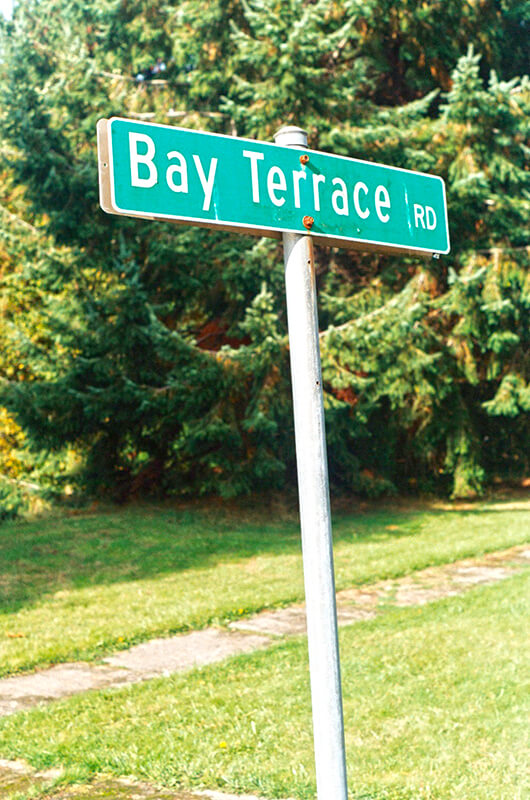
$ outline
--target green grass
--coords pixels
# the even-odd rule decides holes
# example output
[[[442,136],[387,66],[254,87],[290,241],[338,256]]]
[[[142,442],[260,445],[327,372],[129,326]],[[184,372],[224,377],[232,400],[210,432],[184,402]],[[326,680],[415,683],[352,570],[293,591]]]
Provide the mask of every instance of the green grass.
[[[528,775],[529,649],[525,634],[529,608],[529,570],[524,574],[419,608],[393,609],[374,621],[359,623],[341,631],[341,645],[348,772],[351,798],[372,800],[524,800],[530,793]],[[170,786],[222,788],[227,791],[256,793],[268,797],[314,798],[315,787],[305,639],[300,638],[218,665],[124,689],[87,694],[0,720],[0,754],[6,758],[24,757],[37,767],[64,766],[69,779],[87,780],[97,771],[132,776]]]
[[[267,607],[279,606],[304,599],[298,524],[295,520],[263,521],[220,514],[145,508],[5,524],[0,527],[0,675],[61,661],[98,658],[104,654],[142,640],[217,623]],[[527,511],[489,510],[483,506],[467,512],[420,510],[414,511],[384,510],[338,516],[334,525],[337,588],[370,582],[524,542],[530,529],[530,504]]]

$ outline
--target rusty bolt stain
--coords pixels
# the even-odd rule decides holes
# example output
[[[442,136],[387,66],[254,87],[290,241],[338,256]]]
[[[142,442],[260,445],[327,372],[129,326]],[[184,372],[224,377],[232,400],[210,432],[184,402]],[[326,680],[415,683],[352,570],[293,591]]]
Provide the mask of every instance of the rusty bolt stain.
[[[304,226],[307,230],[311,229],[314,223],[314,218],[310,216],[304,216],[302,222]]]
[[[302,154],[300,157],[300,163],[303,165],[307,164],[309,161],[309,156],[306,154]]]

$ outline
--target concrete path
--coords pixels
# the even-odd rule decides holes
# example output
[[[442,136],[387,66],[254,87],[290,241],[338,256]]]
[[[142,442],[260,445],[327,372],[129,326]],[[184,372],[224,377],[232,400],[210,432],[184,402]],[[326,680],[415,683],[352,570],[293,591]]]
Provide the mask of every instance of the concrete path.
[[[82,662],[61,664],[34,672],[0,679],[0,717],[46,702],[94,689],[113,687],[134,683],[220,661],[230,656],[251,651],[270,644],[270,637],[248,633],[211,628],[169,638],[151,640],[105,658],[101,664],[95,664]]]
[[[163,639],[152,640],[106,657],[101,664],[79,663],[62,664],[32,673],[12,676],[0,680],[0,717],[46,702],[90,690],[130,684],[220,661],[230,656],[265,647],[278,637],[305,633],[305,606],[301,604],[260,613],[252,617],[231,622],[229,629],[211,628]],[[457,595],[478,584],[492,583],[504,579],[530,562],[530,546],[518,546],[505,551],[490,554],[478,559],[470,559],[443,566],[429,568],[401,578],[341,591],[337,593],[337,609],[339,625],[347,625],[376,616],[389,605],[400,606],[421,605],[443,597]]]
[[[530,563],[530,546],[524,545],[489,554],[477,559],[468,559],[446,565],[428,568],[400,578],[344,590],[337,593],[337,613],[339,625],[347,625],[363,619],[373,618],[389,605],[401,607],[420,605],[445,597],[457,595],[476,585],[492,583],[508,577],[520,569],[521,565]],[[288,635],[305,632],[305,605],[300,605],[263,612],[255,616],[230,623],[230,628],[270,635]]]

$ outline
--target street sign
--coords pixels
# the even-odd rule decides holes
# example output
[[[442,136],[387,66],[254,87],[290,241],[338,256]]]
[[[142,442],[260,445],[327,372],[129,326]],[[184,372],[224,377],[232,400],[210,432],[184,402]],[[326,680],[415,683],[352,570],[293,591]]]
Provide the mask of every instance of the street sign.
[[[280,238],[283,233],[310,233],[313,240],[322,244],[385,252],[428,254],[446,254],[450,248],[444,182],[440,177],[317,151],[119,118],[98,122],[100,196],[101,208],[110,213],[152,219],[169,220],[206,227]]]

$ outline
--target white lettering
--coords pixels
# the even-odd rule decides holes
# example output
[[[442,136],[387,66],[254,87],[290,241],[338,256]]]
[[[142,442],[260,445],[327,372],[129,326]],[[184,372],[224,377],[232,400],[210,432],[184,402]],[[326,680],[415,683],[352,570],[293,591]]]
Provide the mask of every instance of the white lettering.
[[[360,181],[355,184],[353,192],[353,198],[355,210],[358,216],[364,219],[368,218],[370,212],[368,208],[363,209],[360,205],[360,200],[359,195],[361,191],[366,195],[368,194],[368,187],[364,182]]]
[[[158,175],[156,167],[153,161],[155,153],[155,145],[152,139],[147,135],[135,132],[129,132],[130,165],[131,169],[131,185],[144,188],[150,188],[156,184],[158,179]],[[139,165],[144,165],[148,168],[149,177],[140,177],[139,172]],[[142,154],[138,152],[138,145],[141,143],[147,145],[147,151]]]
[[[388,222],[390,218],[390,214],[386,213],[381,213],[381,209],[386,208],[390,209],[391,205],[388,191],[385,186],[380,185],[376,188],[375,195],[375,206],[376,212],[380,220],[384,223]]]
[[[251,160],[251,170],[252,192],[252,198],[254,203],[259,203],[260,201],[259,189],[258,170],[257,162],[264,159],[264,154],[254,151],[243,150],[243,156]]]
[[[279,167],[274,166],[269,169],[267,180],[267,187],[269,196],[272,203],[277,206],[282,206],[285,202],[285,197],[277,197],[275,192],[285,191],[287,187],[285,175]]]
[[[425,206],[426,216],[426,225],[428,230],[435,230],[437,222],[436,214],[433,208],[429,206]]]
[[[208,177],[207,179],[202,164],[198,155],[192,155],[204,193],[203,211],[209,211],[212,193],[218,159],[216,158],[211,158]]]
[[[421,222],[421,227],[425,229],[425,225],[424,218],[425,211],[424,207],[418,204],[414,204],[414,208],[415,226],[417,228],[419,227]]]
[[[307,177],[307,173],[303,170],[299,170],[297,171],[293,171],[293,178],[294,200],[295,208],[301,208],[300,193],[300,180],[303,179],[305,180]]]
[[[319,186],[320,183],[324,183],[326,179],[324,175],[313,173],[313,183],[314,205],[315,211],[320,211],[320,207]]]
[[[166,182],[171,190],[178,193],[188,193],[188,183],[187,164],[183,155],[177,151],[172,151],[167,154],[167,159],[178,159],[179,163],[180,164],[170,165],[166,172]],[[180,183],[176,184],[173,179],[174,173],[179,173],[180,177]]]
[[[340,187],[333,192],[332,197],[332,205],[335,212],[340,215],[348,215],[349,209],[347,190],[345,182],[340,178],[337,177],[333,179],[332,184]],[[339,199],[341,203],[339,206]]]

